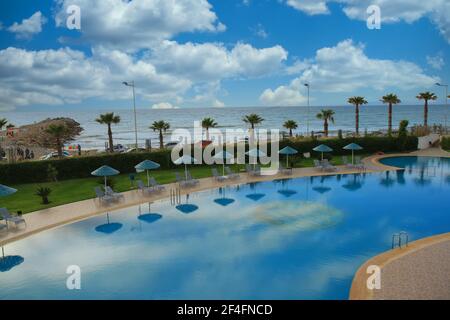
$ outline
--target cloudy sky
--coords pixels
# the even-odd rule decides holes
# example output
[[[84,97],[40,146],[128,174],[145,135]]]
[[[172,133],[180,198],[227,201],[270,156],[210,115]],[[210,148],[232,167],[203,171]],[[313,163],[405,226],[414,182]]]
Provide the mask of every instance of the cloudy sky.
[[[416,104],[415,96],[419,91],[432,90],[442,97],[442,90],[433,84],[450,82],[449,68],[450,52],[450,1],[445,0],[150,0],[47,0],[2,0],[0,6],[0,110],[56,108],[122,108],[130,103],[130,90],[121,82],[135,80],[138,108],[265,106],[306,105],[305,81],[311,84],[312,105],[344,105],[348,96],[363,94],[371,104],[378,104],[381,94],[396,92],[404,103]],[[369,29],[366,22],[369,5],[378,5],[381,11],[381,29]],[[67,28],[68,8],[73,5],[79,6],[81,15],[81,29]]]

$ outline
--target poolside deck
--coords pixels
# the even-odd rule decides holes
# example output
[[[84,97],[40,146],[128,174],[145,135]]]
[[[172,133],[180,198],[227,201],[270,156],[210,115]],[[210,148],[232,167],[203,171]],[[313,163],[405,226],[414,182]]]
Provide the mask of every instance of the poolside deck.
[[[442,300],[450,300],[450,233],[444,234],[422,239],[411,243],[406,247],[391,250],[370,259],[359,268],[354,278],[349,298],[353,300],[399,300],[416,299],[423,300],[427,299]],[[369,265],[376,265],[380,267],[381,271],[381,289],[377,290],[371,290],[367,289],[366,283],[368,275],[366,271]]]

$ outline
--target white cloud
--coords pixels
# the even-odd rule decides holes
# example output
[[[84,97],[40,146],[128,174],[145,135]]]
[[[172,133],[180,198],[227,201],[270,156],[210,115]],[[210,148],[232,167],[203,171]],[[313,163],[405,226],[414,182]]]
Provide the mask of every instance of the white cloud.
[[[365,21],[367,18],[367,8],[371,5],[376,5],[380,7],[381,11],[381,18],[383,23],[394,23],[404,21],[408,23],[412,23],[423,17],[428,17],[439,29],[442,35],[450,42],[450,2],[447,0],[388,0],[329,0],[286,0],[286,4],[296,9],[304,12],[310,15],[321,14],[329,14],[327,3],[341,3],[344,13],[350,18]]]
[[[276,46],[269,48],[258,49],[246,44],[238,43],[230,50],[218,43],[212,43],[196,44],[192,43],[180,44],[174,41],[167,40],[155,47],[149,58],[159,69],[165,72],[182,75],[196,81],[208,81],[233,77],[257,77],[269,74],[281,69],[283,61],[287,60],[287,52],[280,46]]]
[[[262,76],[282,69],[282,64],[288,53],[279,46],[259,50],[247,44],[238,44],[229,50],[220,44],[181,44],[171,41],[163,41],[160,45],[140,56],[100,46],[93,48],[90,58],[80,51],[64,48],[57,50],[28,51],[23,49],[9,48],[0,51],[0,109],[37,104],[46,104],[55,105],[69,103],[78,103],[88,98],[101,98],[106,100],[119,99],[129,96],[129,88],[122,85],[122,81],[134,80],[136,84],[136,91],[140,99],[147,101],[176,101],[195,87],[200,88],[192,102],[206,106],[225,106],[216,96],[220,91],[220,81],[229,78],[245,78]]]
[[[257,36],[261,38],[265,39],[269,36],[267,32],[265,30],[262,24],[259,23],[256,27],[252,29],[252,32]]]
[[[442,53],[441,53],[434,56],[426,56],[427,63],[433,68],[437,70],[441,70],[444,67],[445,63]]]
[[[162,102],[160,103],[154,104],[152,105],[152,109],[177,109],[179,108],[175,106],[170,103],[166,102]]]
[[[376,59],[369,58],[364,52],[364,46],[355,44],[350,40],[346,40],[339,43],[334,47],[327,47],[317,50],[315,57],[307,68],[302,71],[299,77],[295,79],[287,86],[281,86],[274,90],[266,89],[259,99],[266,104],[279,105],[298,104],[304,98],[298,93],[303,83],[311,83],[315,91],[328,92],[346,92],[350,93],[360,89],[367,88],[380,91],[395,87],[404,90],[431,87],[439,78],[426,75],[420,67],[413,63],[405,61],[399,61]]]
[[[306,98],[300,92],[301,85],[298,79],[294,79],[288,86],[280,86],[274,90],[267,89],[262,93],[260,97],[260,101],[265,105],[274,106],[298,106],[303,104],[306,102]]]
[[[14,48],[8,48],[0,51],[0,109],[9,109],[13,107],[37,104],[57,105],[67,103],[78,103],[87,98],[100,97],[105,100],[112,99],[122,99],[130,94],[128,88],[122,85],[122,81],[132,79],[136,81],[137,92],[141,98],[149,100],[154,99],[172,99],[178,93],[186,91],[192,84],[188,79],[181,79],[171,75],[158,73],[152,64],[144,61],[134,61],[132,57],[122,52],[97,49],[91,57],[86,57],[82,52],[64,48],[57,50],[30,51]]]
[[[57,0],[56,25],[64,28],[67,19],[66,10],[69,5],[78,5],[81,9],[81,17],[82,21],[81,32],[84,39],[96,45],[100,45],[110,48],[118,48],[132,50],[143,48],[150,48],[154,42],[169,39],[180,33],[187,32],[220,32],[226,29],[225,25],[219,22],[217,16],[212,10],[211,4],[206,0],[135,0],[131,1],[113,0],[92,1],[88,0]]]
[[[17,38],[22,39],[29,39],[36,34],[40,33],[42,31],[42,27],[47,21],[47,20],[39,10],[30,17],[31,18],[23,19],[21,23],[16,22],[7,29],[9,31],[15,34]]]
[[[328,14],[329,12],[327,5],[327,1],[315,0],[286,0],[286,4],[296,9],[304,12],[310,15],[324,14]]]

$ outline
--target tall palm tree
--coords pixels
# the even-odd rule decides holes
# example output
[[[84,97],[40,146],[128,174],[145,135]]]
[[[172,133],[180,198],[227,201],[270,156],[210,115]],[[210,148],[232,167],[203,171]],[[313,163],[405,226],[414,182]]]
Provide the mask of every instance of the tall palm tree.
[[[55,140],[55,144],[59,158],[63,158],[63,149],[64,137],[68,131],[68,130],[67,126],[60,124],[59,125],[55,124],[50,124],[45,131],[47,133],[52,136]]]
[[[382,97],[381,101],[389,106],[388,109],[388,134],[391,135],[392,131],[392,106],[396,104],[401,103],[401,100],[395,94],[391,93]]]
[[[209,140],[209,129],[217,127],[217,122],[212,118],[211,118],[208,117],[203,119],[201,124],[202,126],[206,131],[206,140]]]
[[[150,127],[153,131],[157,131],[159,132],[160,148],[161,149],[165,148],[164,147],[163,136],[163,132],[165,132],[170,128],[170,124],[162,120],[158,121],[155,121]]]
[[[355,96],[348,99],[348,103],[354,105],[355,107],[355,129],[356,135],[359,135],[359,107],[362,105],[367,104],[367,102],[364,97],[356,96]]]
[[[254,114],[251,114],[244,116],[242,120],[246,123],[249,124],[250,124],[251,128],[250,137],[250,143],[251,141],[251,144],[254,139],[254,132],[255,126],[263,122],[264,120],[263,118],[258,115],[253,113]]]
[[[433,93],[426,91],[428,92],[424,92],[420,93],[419,94],[416,98],[420,100],[424,100],[424,126],[427,127],[428,125],[428,101],[431,100],[436,100],[437,98],[437,96]]]
[[[298,125],[296,121],[292,120],[287,120],[283,125],[283,127],[289,130],[289,136],[292,137],[293,135],[293,130],[297,129],[298,127]]]
[[[95,121],[101,124],[106,124],[108,128],[109,149],[112,153],[114,150],[113,138],[112,134],[111,125],[113,124],[117,124],[121,121],[120,116],[116,115],[112,112],[113,113],[109,113],[101,114]]]
[[[3,118],[0,118],[0,131],[4,129],[2,128],[7,125],[8,122],[7,119]]]
[[[321,112],[316,115],[317,118],[324,121],[324,132],[326,137],[328,137],[328,130],[329,122],[335,123],[334,122],[334,116],[335,112],[333,110],[329,109],[325,110],[321,110]]]

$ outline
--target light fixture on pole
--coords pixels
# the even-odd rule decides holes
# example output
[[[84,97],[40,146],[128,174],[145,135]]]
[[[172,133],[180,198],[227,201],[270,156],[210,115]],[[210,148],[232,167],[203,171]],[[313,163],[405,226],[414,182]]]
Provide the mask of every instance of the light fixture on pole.
[[[309,83],[305,83],[304,86],[307,87],[307,137],[309,134],[309,120],[310,104],[310,85]]]
[[[135,144],[136,152],[138,149],[138,144],[137,125],[137,117],[136,112],[135,93],[135,85],[134,81],[129,81],[131,82],[124,82],[122,83],[126,86],[132,87],[133,99],[134,120],[135,132]]]
[[[446,84],[436,83],[436,85],[441,87],[445,87],[445,105],[446,109],[445,116],[445,129],[447,132],[447,119],[448,99],[448,84]]]

